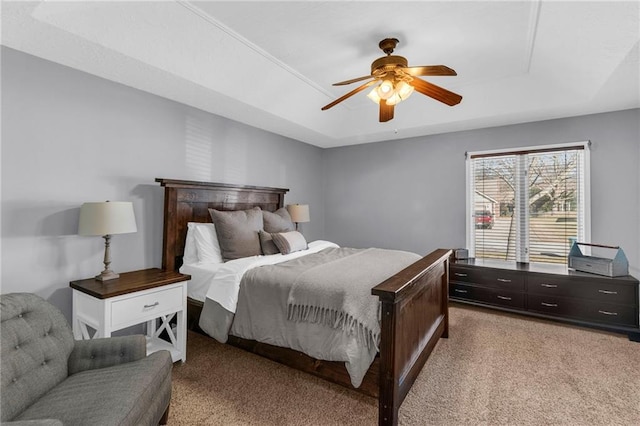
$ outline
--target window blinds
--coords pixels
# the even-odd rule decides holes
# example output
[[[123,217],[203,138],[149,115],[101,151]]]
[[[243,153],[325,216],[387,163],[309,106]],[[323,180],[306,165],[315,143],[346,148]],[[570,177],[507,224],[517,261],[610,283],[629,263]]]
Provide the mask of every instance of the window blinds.
[[[588,212],[587,163],[588,143],[569,146],[555,146],[517,151],[476,153],[468,157],[468,175],[467,214],[471,218],[468,228],[468,245],[471,253],[475,258],[497,259],[521,262],[566,263],[569,250],[574,241],[585,241],[588,231]]]

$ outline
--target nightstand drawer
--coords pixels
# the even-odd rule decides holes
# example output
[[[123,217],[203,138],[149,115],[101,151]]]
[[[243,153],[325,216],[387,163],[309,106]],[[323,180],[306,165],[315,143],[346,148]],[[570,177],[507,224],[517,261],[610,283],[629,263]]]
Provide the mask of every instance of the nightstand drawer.
[[[112,327],[126,326],[128,324],[135,324],[157,318],[160,313],[168,313],[182,309],[183,297],[182,291],[183,291],[182,285],[177,285],[179,286],[133,295],[111,303],[111,309]]]

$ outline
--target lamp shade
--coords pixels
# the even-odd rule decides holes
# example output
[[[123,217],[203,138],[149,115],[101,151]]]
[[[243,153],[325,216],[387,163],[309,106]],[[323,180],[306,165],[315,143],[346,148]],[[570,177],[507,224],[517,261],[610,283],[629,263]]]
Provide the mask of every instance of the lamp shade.
[[[95,202],[85,203],[81,206],[78,230],[78,234],[85,235],[101,236],[136,232],[137,230],[133,206],[131,202],[108,202]]]
[[[287,209],[290,215],[293,222],[298,223],[310,222],[309,206],[306,204],[293,204],[291,205],[287,205]]]

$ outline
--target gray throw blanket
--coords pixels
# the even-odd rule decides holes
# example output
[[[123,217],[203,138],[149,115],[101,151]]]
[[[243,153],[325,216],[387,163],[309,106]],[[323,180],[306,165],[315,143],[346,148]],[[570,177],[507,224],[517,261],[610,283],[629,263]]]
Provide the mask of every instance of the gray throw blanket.
[[[312,267],[298,276],[290,290],[288,300],[288,319],[293,321],[315,323],[341,330],[350,334],[355,334],[359,342],[369,348],[374,347],[378,350],[380,335],[379,298],[370,294],[372,288],[421,258],[416,254],[402,251],[371,248],[363,250],[339,248],[323,250],[327,254],[331,251],[342,251],[345,256]]]

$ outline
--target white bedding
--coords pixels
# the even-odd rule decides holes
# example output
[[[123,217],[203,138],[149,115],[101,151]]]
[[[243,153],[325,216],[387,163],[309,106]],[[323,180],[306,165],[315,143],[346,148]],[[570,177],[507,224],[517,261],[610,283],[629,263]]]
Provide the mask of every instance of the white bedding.
[[[195,263],[188,265],[182,265],[179,270],[180,273],[190,275],[191,279],[187,286],[187,294],[189,298],[202,302],[204,302],[209,288],[217,272],[224,264],[222,263]]]
[[[254,256],[233,260],[220,264],[206,264],[186,265],[180,268],[180,272],[192,275],[192,281],[189,285],[189,292],[193,292],[196,297],[190,296],[195,299],[204,301],[205,297],[215,301],[232,314],[236,312],[240,282],[245,272],[255,267],[280,263],[320,251],[329,247],[338,247],[338,245],[329,241],[317,240],[308,244],[309,249],[284,255],[279,253],[274,255]],[[202,291],[207,287],[204,298],[202,296]],[[193,281],[197,284],[192,287]]]

